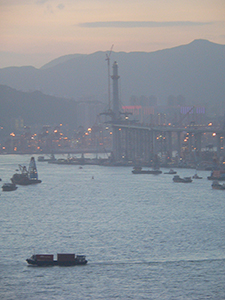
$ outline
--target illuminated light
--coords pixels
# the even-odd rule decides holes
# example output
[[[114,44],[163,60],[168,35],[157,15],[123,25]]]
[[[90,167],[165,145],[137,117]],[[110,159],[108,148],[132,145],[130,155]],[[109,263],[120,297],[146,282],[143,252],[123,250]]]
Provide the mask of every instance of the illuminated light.
[[[87,133],[86,131],[85,135],[89,135],[88,131]]]
[[[88,131],[91,132],[93,130],[90,128],[88,128]]]
[[[55,131],[54,129],[54,133],[57,133],[58,132],[57,128]]]
[[[128,116],[126,116],[125,119],[128,120]]]
[[[216,136],[216,135],[215,131],[212,135],[212,136]]]
[[[119,128],[119,131],[121,131],[121,128]]]
[[[3,150],[5,150],[5,147],[2,147]]]
[[[10,136],[16,137],[14,136],[16,135],[12,132],[11,134],[10,132]]]
[[[208,126],[212,126],[212,122],[211,121],[208,125]]]
[[[3,129],[3,127],[0,128]]]
[[[110,132],[110,135],[112,135],[112,132]]]
[[[66,140],[69,138],[67,137],[63,138]]]
[[[169,126],[171,126],[171,123],[168,123]]]
[[[110,128],[108,127],[104,128],[107,130]]]
[[[37,149],[39,150],[40,148],[38,145]]]
[[[17,147],[14,147],[14,151],[17,151]]]
[[[64,133],[60,133],[61,137],[63,134]]]
[[[49,131],[46,131],[46,133],[49,133]]]
[[[184,139],[184,142],[187,142],[187,139]]]
[[[34,134],[34,136],[37,136],[37,134]]]
[[[62,126],[62,124],[59,125]]]

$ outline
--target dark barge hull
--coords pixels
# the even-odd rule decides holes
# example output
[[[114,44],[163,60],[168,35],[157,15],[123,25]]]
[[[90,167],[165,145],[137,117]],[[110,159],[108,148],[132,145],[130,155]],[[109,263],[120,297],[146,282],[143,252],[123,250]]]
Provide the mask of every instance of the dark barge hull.
[[[85,265],[87,264],[87,260],[80,262],[82,261],[64,261],[60,262],[56,260],[50,261],[35,261],[31,259],[26,259],[27,263],[31,265],[40,266],[70,266],[81,265]]]
[[[157,175],[162,173],[162,171],[157,171],[159,170],[156,171],[152,170],[154,171],[148,170],[142,170],[140,171],[136,170],[132,170],[132,173],[135,174],[150,174]]]
[[[225,176],[220,177],[208,176],[207,179],[210,180],[224,181],[225,181]]]
[[[12,178],[11,177],[11,181],[15,184],[22,185],[28,185],[41,183],[42,181],[38,179],[30,179],[26,176],[24,176],[20,174],[14,174]]]

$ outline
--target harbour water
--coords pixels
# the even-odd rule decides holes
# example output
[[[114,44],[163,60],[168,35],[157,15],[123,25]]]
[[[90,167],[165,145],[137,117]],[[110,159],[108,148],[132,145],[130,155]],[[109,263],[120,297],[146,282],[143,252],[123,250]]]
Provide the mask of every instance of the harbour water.
[[[0,192],[1,209],[0,214],[1,236],[0,259],[0,299],[61,299],[170,299],[225,299],[225,191],[211,189],[211,182],[207,178],[209,171],[197,171],[203,179],[186,184],[172,182],[173,175],[133,175],[130,167],[115,167],[85,166],[81,169],[74,165],[56,165],[36,161],[41,184],[20,187],[14,192]],[[35,253],[55,254],[64,252],[87,255],[87,266],[63,267],[36,267],[28,266],[25,259]],[[8,182],[20,163],[28,166],[31,155],[1,155],[0,160],[0,175],[2,182]],[[178,173],[181,177],[194,175],[195,170],[187,169],[177,169]],[[168,170],[162,169],[163,173]]]

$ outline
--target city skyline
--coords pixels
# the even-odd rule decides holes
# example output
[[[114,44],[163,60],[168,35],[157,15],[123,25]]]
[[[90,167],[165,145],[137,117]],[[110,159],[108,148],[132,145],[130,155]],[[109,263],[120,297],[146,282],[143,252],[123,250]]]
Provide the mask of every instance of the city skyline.
[[[117,52],[122,51],[126,52],[139,51],[149,52],[178,46],[189,43],[195,39],[206,39],[219,44],[225,44],[225,5],[223,0],[209,1],[200,0],[194,1],[177,0],[161,1],[150,1],[142,0],[138,2],[125,0],[119,1],[96,1],[90,0],[80,1],[64,0],[60,1],[52,0],[38,0],[34,1],[26,0],[17,1],[13,0],[6,1],[2,0],[0,4],[1,9],[0,16],[1,20],[0,67],[31,65],[38,68],[52,60],[63,55],[79,53],[89,54],[98,51],[108,51],[114,45],[113,50]]]

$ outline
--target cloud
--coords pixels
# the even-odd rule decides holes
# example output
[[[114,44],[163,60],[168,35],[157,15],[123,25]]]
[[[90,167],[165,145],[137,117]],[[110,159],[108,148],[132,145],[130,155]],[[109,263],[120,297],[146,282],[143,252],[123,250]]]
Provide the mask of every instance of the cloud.
[[[173,27],[184,26],[182,27],[191,26],[195,26],[210,25],[214,23],[212,22],[201,22],[181,21],[162,22],[146,21],[109,21],[105,22],[93,22],[79,23],[78,25],[79,27],[94,28],[106,27],[123,28],[134,28],[147,27],[151,28],[158,27]]]
[[[37,0],[36,3],[39,4],[44,4],[49,1],[47,0]]]

